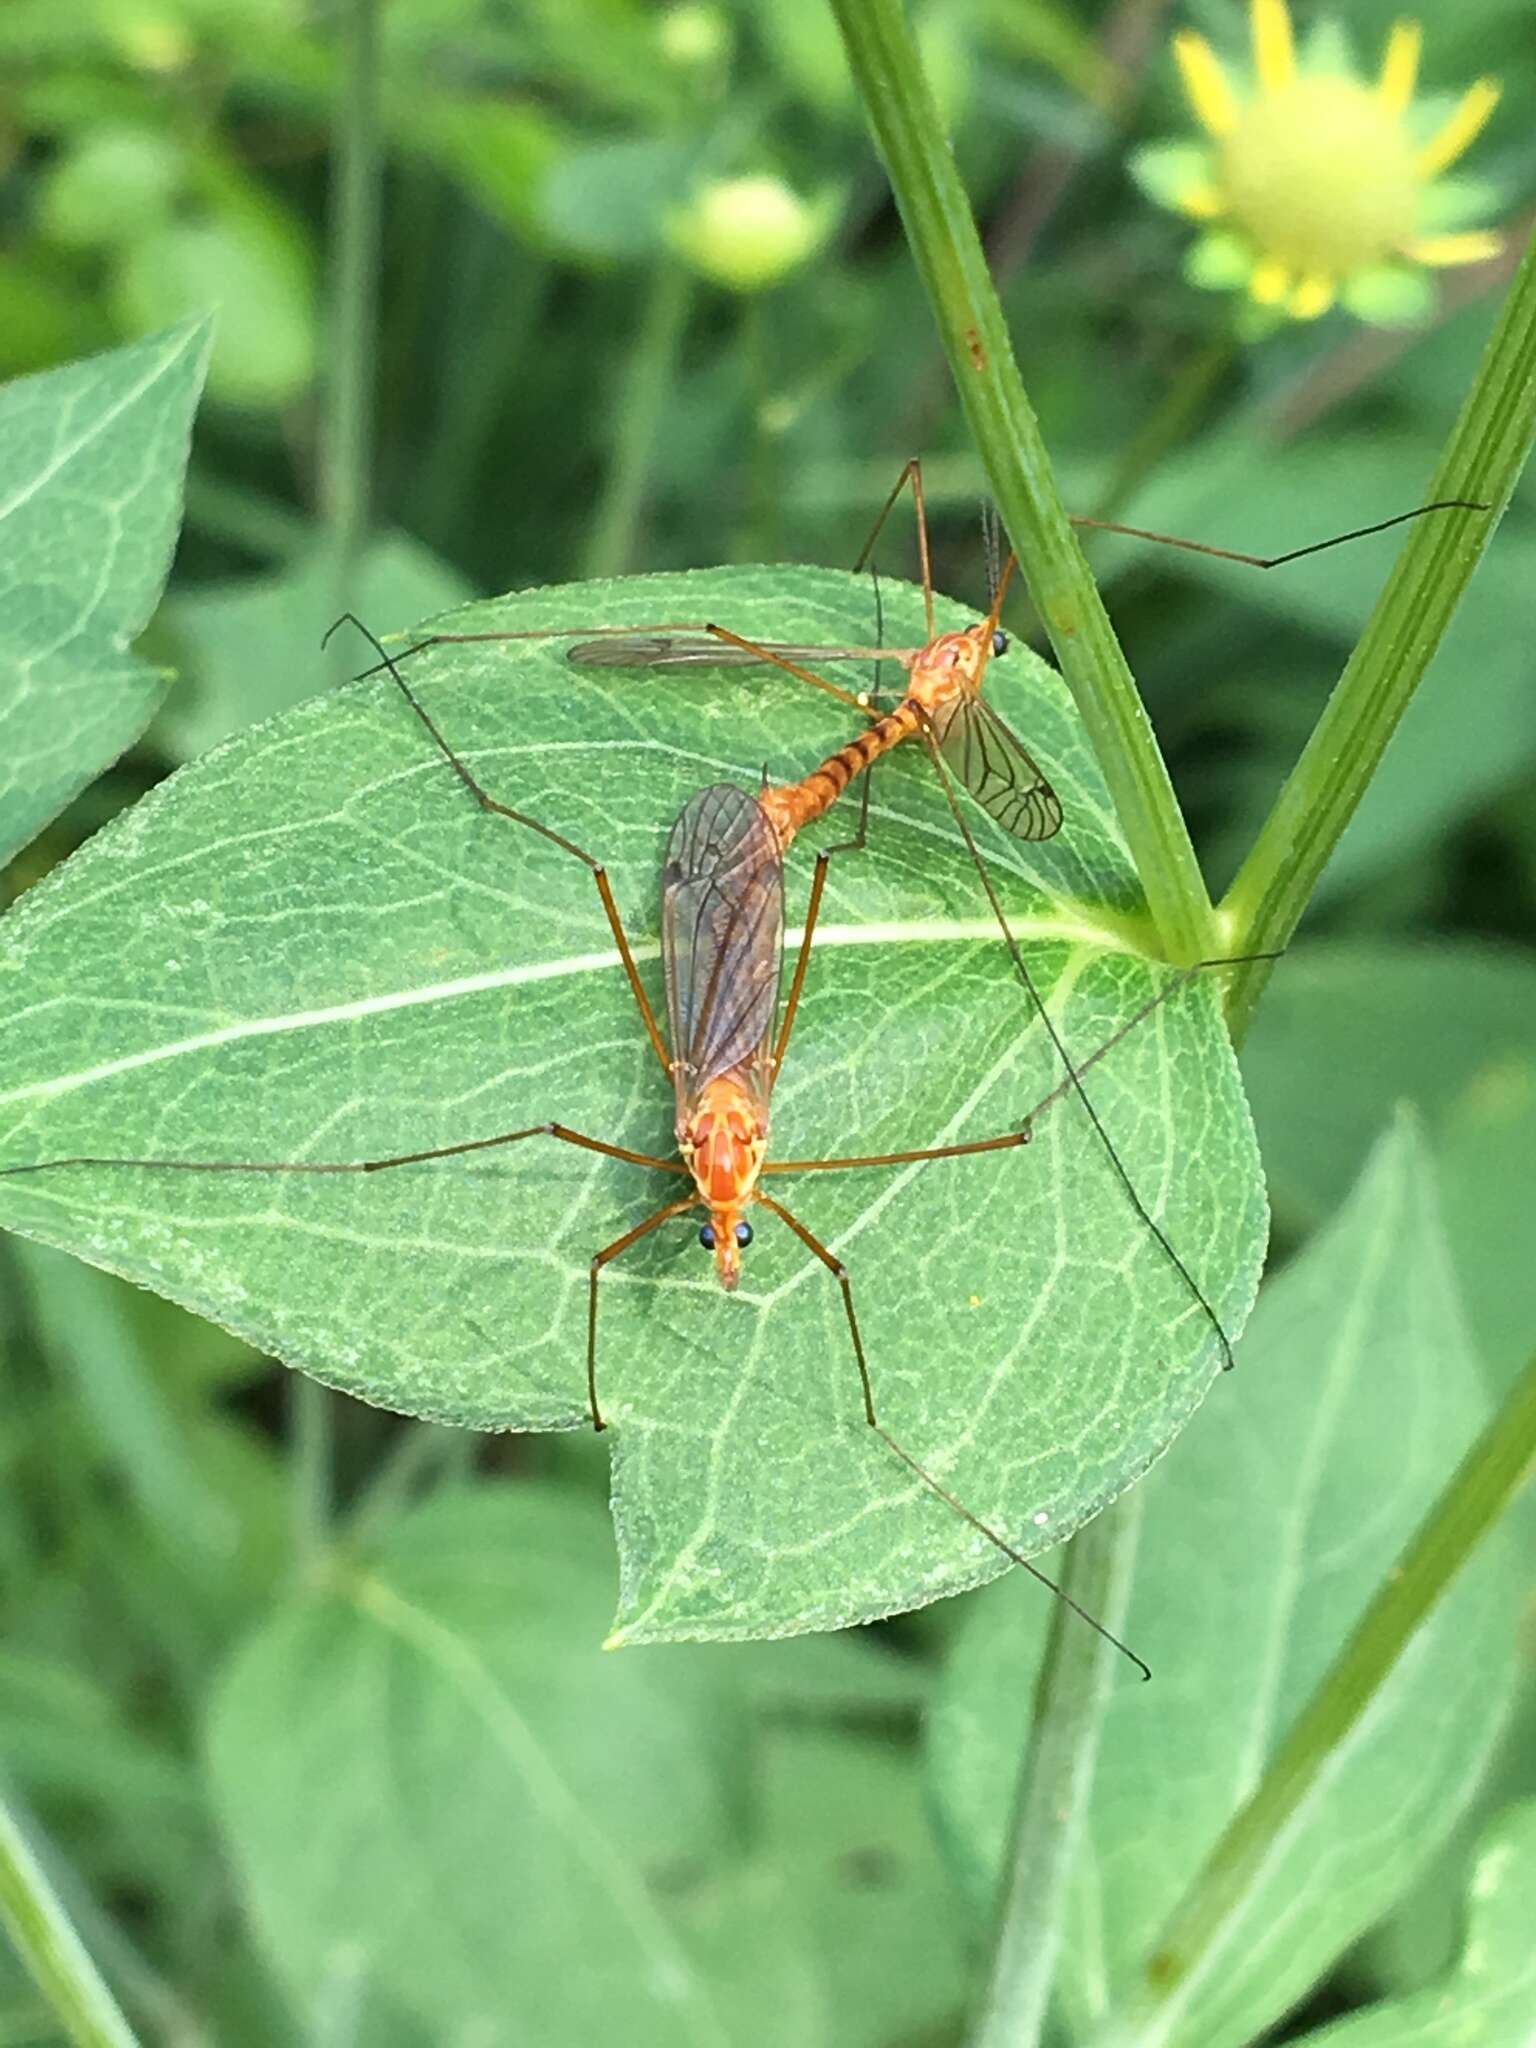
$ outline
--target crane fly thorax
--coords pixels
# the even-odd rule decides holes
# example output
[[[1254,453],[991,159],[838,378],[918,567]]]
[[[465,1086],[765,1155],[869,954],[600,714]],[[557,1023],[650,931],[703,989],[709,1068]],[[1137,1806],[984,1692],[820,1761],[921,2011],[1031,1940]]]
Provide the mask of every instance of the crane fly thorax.
[[[957,699],[977,695],[992,650],[992,627],[984,621],[973,628],[941,635],[922,650],[911,666],[908,695],[931,714],[952,706]]]
[[[678,1122],[677,1134],[681,1153],[710,1219],[703,1240],[714,1252],[718,1278],[725,1289],[734,1289],[739,1279],[741,1249],[752,1235],[744,1223],[744,1211],[750,1203],[767,1148],[768,1126],[766,1114],[742,1080],[733,1074],[712,1079]]]
[[[768,1136],[767,1119],[747,1088],[734,1074],[712,1079],[679,1122],[677,1134],[682,1156],[705,1203],[713,1209],[739,1209],[750,1199],[765,1155]]]

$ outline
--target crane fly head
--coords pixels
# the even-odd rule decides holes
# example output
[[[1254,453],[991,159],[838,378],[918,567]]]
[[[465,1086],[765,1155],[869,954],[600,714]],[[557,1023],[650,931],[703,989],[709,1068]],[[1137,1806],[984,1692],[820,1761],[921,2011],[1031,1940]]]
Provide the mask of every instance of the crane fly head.
[[[744,1219],[767,1150],[767,1123],[745,1089],[729,1075],[710,1082],[678,1131],[680,1150],[709,1218],[700,1231],[700,1243],[714,1254],[717,1275],[723,1288],[733,1291],[739,1280],[741,1251],[752,1241],[752,1228]]]
[[[910,673],[909,694],[933,712],[959,699],[978,696],[989,659],[1006,652],[1009,642],[999,624],[1001,609],[1015,561],[1011,554],[1004,565],[987,618],[969,629],[939,635],[913,661]]]

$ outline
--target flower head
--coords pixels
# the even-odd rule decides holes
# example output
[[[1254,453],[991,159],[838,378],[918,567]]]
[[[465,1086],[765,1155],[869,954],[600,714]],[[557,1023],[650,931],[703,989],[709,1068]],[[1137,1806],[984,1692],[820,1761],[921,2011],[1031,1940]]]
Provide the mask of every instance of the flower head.
[[[739,292],[751,292],[775,283],[815,253],[835,223],[836,197],[828,192],[813,200],[802,199],[777,177],[758,174],[717,181],[699,190],[688,207],[673,212],[666,222],[668,238],[679,254],[705,278]]]
[[[1323,23],[1298,53],[1286,0],[1251,0],[1251,75],[1235,82],[1202,35],[1182,30],[1172,44],[1187,96],[1208,141],[1151,145],[1138,153],[1132,170],[1152,198],[1206,225],[1185,263],[1191,282],[1212,289],[1242,289],[1271,318],[1315,319],[1339,300],[1359,318],[1386,326],[1420,319],[1434,301],[1426,269],[1480,261],[1500,251],[1501,236],[1471,223],[1491,210],[1499,195],[1486,185],[1442,175],[1476,138],[1498,101],[1498,84],[1483,78],[1449,106],[1414,102],[1421,38],[1418,24],[1401,20],[1392,27],[1376,79],[1361,78],[1340,30]]]

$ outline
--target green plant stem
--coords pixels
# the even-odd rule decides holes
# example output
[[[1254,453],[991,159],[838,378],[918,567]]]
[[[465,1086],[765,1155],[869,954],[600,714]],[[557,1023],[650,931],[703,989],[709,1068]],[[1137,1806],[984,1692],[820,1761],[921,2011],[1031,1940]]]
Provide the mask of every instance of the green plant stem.
[[[1486,503],[1491,511],[1443,514],[1413,524],[1387,583],[1315,729],[1221,906],[1222,950],[1235,953],[1279,949],[1288,943],[1329,860],[1420,682],[1519,479],[1536,432],[1536,244],[1534,238],[1522,260],[1426,496],[1430,499],[1459,498]],[[1269,970],[1258,965],[1238,972],[1228,989],[1228,1015],[1237,1034],[1245,1027]]]
[[[1192,1997],[1216,1967],[1248,1897],[1272,1855],[1282,1850],[1291,1822],[1407,1648],[1414,1634],[1536,1467],[1536,1361],[1536,1355],[1467,1454],[1368,1607],[1276,1752],[1252,1797],[1236,1814],[1164,1930],[1150,1959],[1116,2015],[1097,2039],[1102,2048],[1157,2048],[1176,2034]]]
[[[1217,951],[1210,904],[1182,815],[1143,706],[1079,546],[1062,509],[1033,411],[1025,393],[967,199],[899,0],[832,0],[855,81],[889,176],[913,254],[983,465],[1033,599],[1103,769],[1164,951],[1174,961],[1192,961]]]
[[[0,1916],[17,1951],[71,2041],[81,2048],[133,2048],[136,2038],[78,1936],[6,1800],[0,1796]]]
[[[347,0],[342,15],[342,84],[333,131],[334,165],[331,210],[329,367],[325,385],[319,459],[319,496],[322,521],[332,555],[338,611],[346,605],[367,531],[372,460],[374,364],[378,287],[380,148],[377,0]]]
[[[1044,2027],[1071,1872],[1079,1844],[1107,1706],[1123,1661],[1112,1645],[1091,1631],[1063,1604],[1058,1602],[1039,1680],[1017,1795],[1009,1856],[989,1983],[972,2037],[973,2048],[1032,2048]],[[1068,1546],[1062,1584],[1074,1599],[1119,1634],[1128,1600],[1141,1520],[1141,1494],[1133,1490],[1077,1534]]]
[[[342,15],[342,84],[334,122],[330,251],[331,299],[329,371],[325,385],[319,457],[320,510],[330,562],[333,617],[351,607],[359,561],[367,539],[372,461],[381,164],[377,0],[347,0]],[[333,1448],[332,1395],[304,1376],[295,1376],[290,1407],[295,1549],[303,1569],[312,1566],[325,1544],[331,1508]]]
[[[680,264],[665,254],[658,261],[637,335],[614,398],[612,456],[580,573],[589,578],[621,575],[631,568],[659,424],[675,380],[678,355],[691,294],[689,279]]]

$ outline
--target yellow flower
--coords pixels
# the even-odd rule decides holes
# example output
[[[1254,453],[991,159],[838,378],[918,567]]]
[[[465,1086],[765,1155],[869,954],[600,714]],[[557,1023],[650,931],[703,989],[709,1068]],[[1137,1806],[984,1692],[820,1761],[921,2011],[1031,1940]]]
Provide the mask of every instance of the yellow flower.
[[[1384,326],[1419,320],[1435,302],[1425,270],[1485,260],[1502,247],[1500,234],[1472,223],[1496,207],[1499,194],[1487,184],[1442,176],[1480,133],[1500,96],[1494,80],[1478,80],[1452,105],[1414,102],[1422,33],[1416,23],[1401,20],[1392,27],[1377,77],[1369,82],[1357,73],[1341,30],[1321,23],[1298,53],[1286,0],[1250,0],[1251,75],[1234,79],[1204,37],[1188,29],[1174,36],[1173,49],[1186,95],[1209,141],[1153,144],[1137,153],[1131,168],[1148,196],[1204,224],[1185,264],[1190,281],[1210,289],[1243,289],[1268,318],[1315,319],[1340,302],[1359,318]]]
[[[831,191],[811,200],[802,199],[777,177],[757,174],[718,181],[697,191],[688,207],[675,210],[666,219],[666,233],[674,249],[700,274],[720,285],[745,294],[774,284],[816,252],[835,224],[838,200]]]

